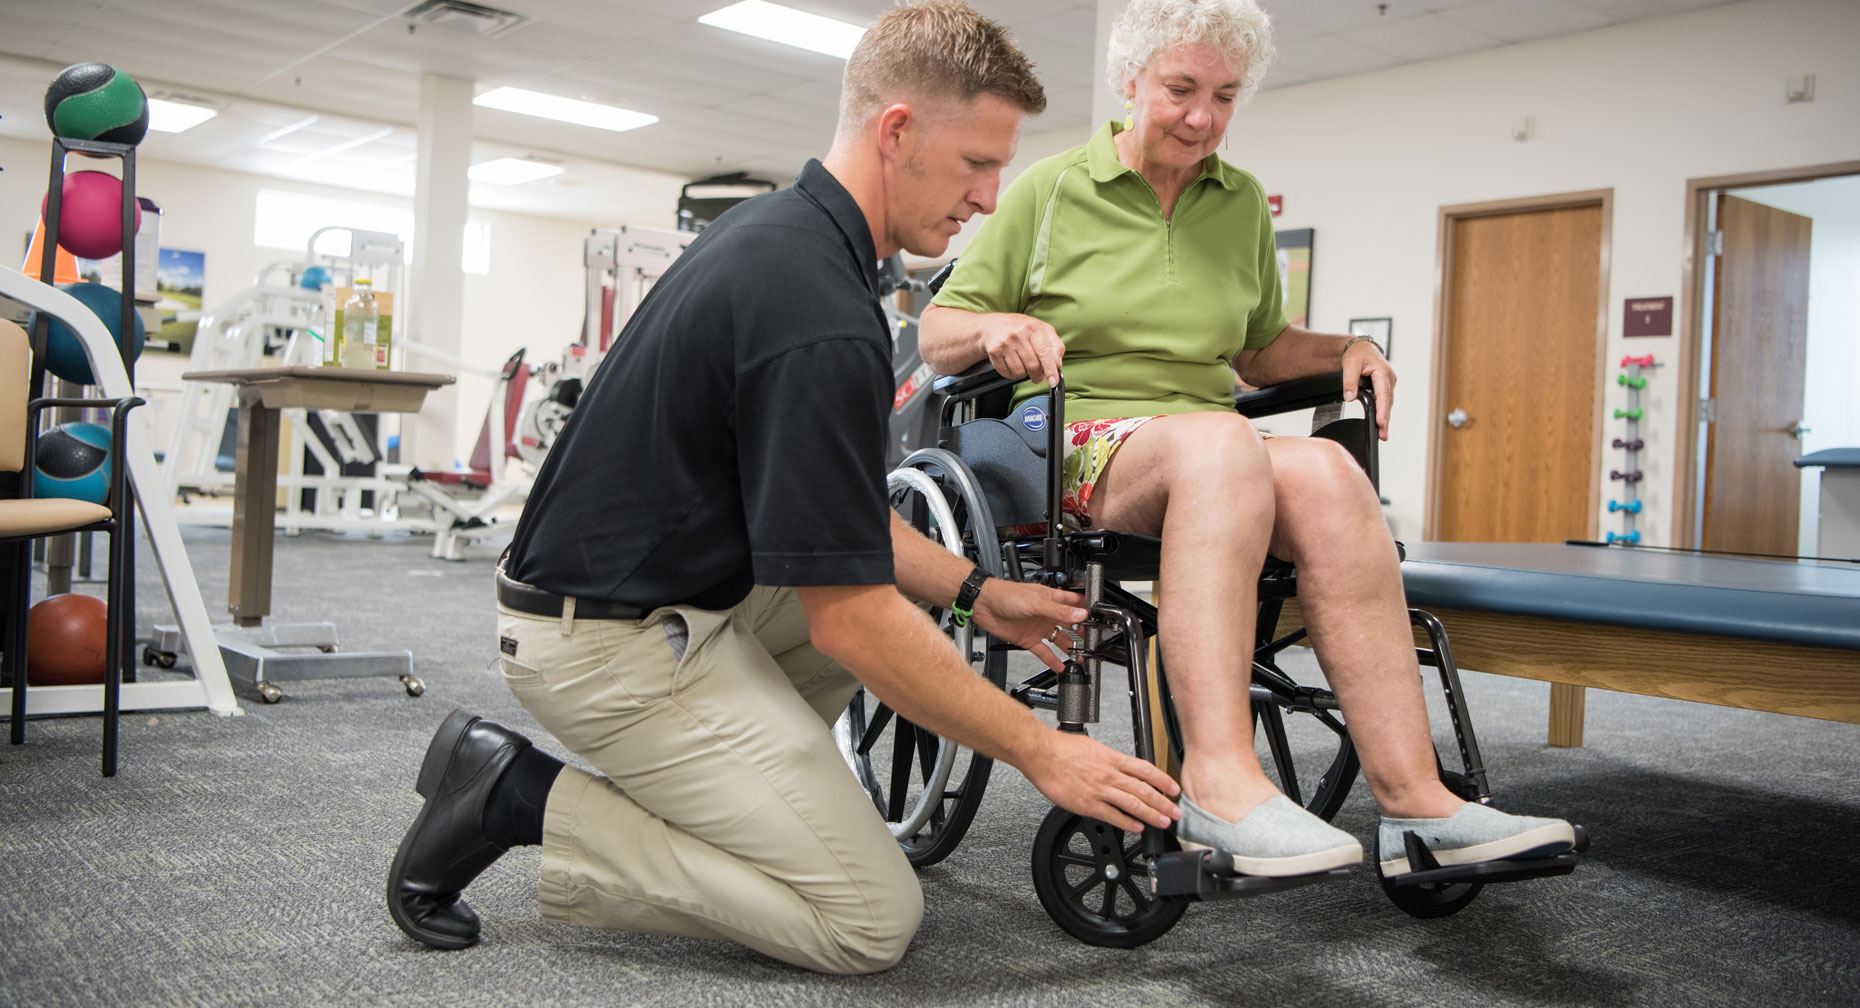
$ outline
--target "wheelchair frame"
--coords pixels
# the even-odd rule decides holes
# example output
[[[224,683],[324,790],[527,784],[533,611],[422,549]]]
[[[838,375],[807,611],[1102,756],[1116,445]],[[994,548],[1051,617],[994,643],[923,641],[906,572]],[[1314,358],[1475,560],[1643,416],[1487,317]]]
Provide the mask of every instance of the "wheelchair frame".
[[[1045,454],[1040,475],[1046,527],[1043,535],[999,539],[988,484],[1000,493],[1006,474],[974,468],[955,452],[964,425],[981,418],[981,399],[1017,384],[983,365],[947,385],[937,446],[910,454],[889,479],[895,505],[914,496],[912,523],[993,576],[1081,591],[1092,615],[1071,645],[1063,673],[1045,669],[1013,687],[1005,683],[1007,645],[934,609],[958,649],[986,677],[1026,705],[1055,713],[1060,730],[1083,732],[1098,720],[1103,664],[1123,665],[1127,673],[1135,756],[1158,763],[1158,727],[1178,766],[1183,743],[1160,652],[1153,667],[1148,658],[1159,611],[1117,583],[1121,557],[1144,567],[1159,543],[1149,537],[1063,527],[1060,484],[1065,432],[1063,380],[1047,394]],[[1280,879],[1237,874],[1225,851],[1180,851],[1171,830],[1149,828],[1133,839],[1107,824],[1054,807],[1040,826],[1031,857],[1035,888],[1047,913],[1067,932],[1091,944],[1129,948],[1153,940],[1173,926],[1192,900],[1266,893],[1349,875],[1348,868]],[[956,772],[964,750],[903,719],[860,694],[837,729],[843,753],[915,865],[933,864],[951,853],[969,828],[984,792],[992,761],[969,752],[966,769]],[[1297,592],[1293,566],[1269,558],[1262,572],[1251,687],[1254,730],[1263,735],[1281,791],[1327,820],[1341,807],[1360,766],[1330,690],[1300,684],[1275,663],[1278,655],[1307,636],[1303,627],[1275,637],[1283,603]],[[1569,873],[1576,854],[1441,868],[1411,833],[1405,850],[1416,870],[1379,881],[1392,902],[1412,916],[1439,918],[1464,909],[1487,883]],[[1443,783],[1469,801],[1489,802],[1487,777],[1444,628],[1431,614],[1410,609],[1411,622],[1426,633],[1430,647],[1416,649],[1421,665],[1437,669],[1462,769],[1439,768]],[[1261,416],[1340,402],[1342,377],[1332,373],[1238,396],[1236,408],[1246,416]],[[1338,740],[1313,788],[1304,790],[1287,728],[1287,716],[1308,716]],[[1358,392],[1367,416],[1332,422],[1360,440],[1352,453],[1376,482],[1373,435],[1374,391],[1366,381]],[[882,780],[872,755],[890,728],[891,772]]]

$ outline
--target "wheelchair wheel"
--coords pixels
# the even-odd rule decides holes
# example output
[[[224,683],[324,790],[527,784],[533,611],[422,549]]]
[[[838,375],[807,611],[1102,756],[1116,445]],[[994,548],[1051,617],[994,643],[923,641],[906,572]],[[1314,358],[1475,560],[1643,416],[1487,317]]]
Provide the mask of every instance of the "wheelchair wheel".
[[[1106,947],[1133,948],[1154,940],[1172,928],[1188,907],[1187,901],[1156,897],[1151,890],[1149,863],[1143,852],[1142,834],[1127,834],[1101,821],[1055,807],[1045,816],[1032,849],[1032,871],[1036,892],[1048,915],[1065,931],[1085,943]]]
[[[1376,839],[1372,842],[1371,861],[1383,891],[1395,906],[1411,916],[1422,919],[1432,919],[1450,916],[1462,910],[1476,898],[1483,888],[1483,883],[1448,883],[1409,885],[1398,885],[1383,876],[1378,865],[1383,860],[1378,829]]]
[[[955,849],[974,818],[992,769],[992,760],[941,738],[902,717],[863,690],[855,696],[834,731],[840,749],[914,866],[923,867],[939,862]],[[987,505],[967,468],[954,455],[936,448],[913,453],[888,479],[893,505],[920,531],[997,576],[1000,572],[1000,558]],[[973,624],[957,626],[948,612],[934,608],[930,612],[971,667],[999,688],[1006,684],[1006,649]]]
[[[1344,804],[1361,767],[1353,742],[1332,697],[1326,692],[1314,698],[1307,695],[1288,705],[1268,690],[1255,687],[1252,702],[1256,742],[1262,748],[1261,763],[1269,778],[1290,798],[1328,822]]]

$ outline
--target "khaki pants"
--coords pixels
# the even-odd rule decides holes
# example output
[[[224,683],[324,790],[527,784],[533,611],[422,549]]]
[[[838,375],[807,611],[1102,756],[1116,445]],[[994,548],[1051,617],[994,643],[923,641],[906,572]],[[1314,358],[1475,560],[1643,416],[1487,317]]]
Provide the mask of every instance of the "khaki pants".
[[[830,973],[864,973],[886,969],[901,957],[921,918],[922,896],[913,871],[831,739],[830,726],[858,686],[849,674],[811,647],[801,603],[792,589],[757,588],[732,611],[665,606],[637,621],[543,618],[500,608],[503,661],[507,685],[538,722],[605,776],[566,767],[548,794],[539,898],[544,918],[585,926],[734,940],[783,961]]]

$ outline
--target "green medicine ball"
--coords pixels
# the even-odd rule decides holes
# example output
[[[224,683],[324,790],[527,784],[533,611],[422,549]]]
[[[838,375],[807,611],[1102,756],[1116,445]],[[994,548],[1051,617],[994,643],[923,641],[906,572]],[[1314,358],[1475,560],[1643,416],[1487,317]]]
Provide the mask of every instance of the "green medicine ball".
[[[107,64],[92,62],[72,65],[60,72],[46,92],[44,105],[47,121],[55,136],[67,139],[99,141],[138,145],[146,135],[149,117],[147,98],[140,85],[128,75]]]

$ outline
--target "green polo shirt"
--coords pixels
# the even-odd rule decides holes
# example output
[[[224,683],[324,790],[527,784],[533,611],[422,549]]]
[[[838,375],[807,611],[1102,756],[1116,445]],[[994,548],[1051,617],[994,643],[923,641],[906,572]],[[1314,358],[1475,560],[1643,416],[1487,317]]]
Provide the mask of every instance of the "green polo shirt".
[[[1025,313],[1053,326],[1066,345],[1067,421],[1233,409],[1233,358],[1242,350],[1266,347],[1286,325],[1271,219],[1263,189],[1257,179],[1211,155],[1165,221],[1157,195],[1139,173],[1120,164],[1111,139],[1119,124],[1109,123],[1083,145],[1035,163],[1009,186],[932,303],[973,312]],[[1026,383],[1016,397],[1037,391]]]

